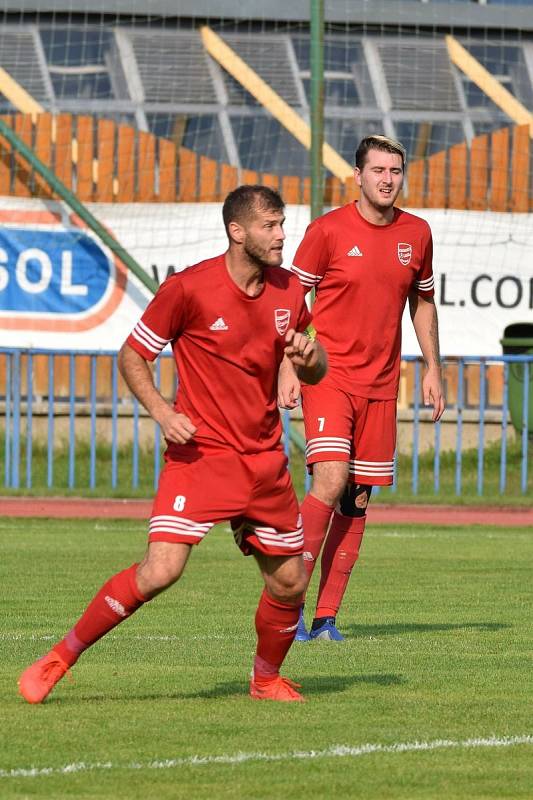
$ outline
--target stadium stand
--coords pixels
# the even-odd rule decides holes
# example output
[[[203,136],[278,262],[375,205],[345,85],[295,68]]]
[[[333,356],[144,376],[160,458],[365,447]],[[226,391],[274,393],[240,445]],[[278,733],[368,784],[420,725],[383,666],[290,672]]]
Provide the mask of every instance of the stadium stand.
[[[207,57],[200,30],[206,22],[302,119],[309,116],[310,66],[309,4],[292,2],[289,15],[282,2],[246,4],[246,20],[234,2],[204,4],[210,12],[191,2],[180,3],[180,16],[176,19],[173,3],[152,3],[149,17],[136,3],[114,4],[122,13],[98,13],[98,6],[71,1],[66,3],[1,3],[0,45],[3,67],[46,111],[91,114],[135,126],[140,130],[170,139],[178,145],[236,168],[285,175],[309,175],[307,150],[215,59]],[[452,60],[445,34],[449,34],[525,108],[533,106],[533,17],[525,4],[514,5],[510,15],[503,4],[394,2],[337,2],[327,4],[324,43],[325,140],[351,164],[353,144],[364,132],[383,131],[405,143],[410,158],[423,157],[508,125],[514,120]],[[14,106],[2,97],[0,111],[7,114]]]

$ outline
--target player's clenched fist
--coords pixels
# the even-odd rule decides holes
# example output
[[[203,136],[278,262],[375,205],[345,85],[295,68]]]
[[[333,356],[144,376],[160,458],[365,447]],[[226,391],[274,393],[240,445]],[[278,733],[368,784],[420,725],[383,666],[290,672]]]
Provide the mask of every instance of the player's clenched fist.
[[[324,350],[321,345],[317,340],[313,340],[305,333],[297,332],[293,329],[290,329],[285,336],[286,346],[284,351],[286,356],[290,359],[296,370],[299,377],[305,382],[311,384],[317,384],[327,372],[327,358]]]
[[[311,366],[317,359],[318,348],[316,340],[311,340],[309,336],[304,332],[296,332],[293,328],[287,332],[285,339],[287,345],[285,348],[285,353],[296,366]]]
[[[198,429],[185,414],[175,412],[170,406],[167,411],[163,414],[158,421],[160,425],[164,438],[169,442],[180,444],[184,444],[191,440]]]

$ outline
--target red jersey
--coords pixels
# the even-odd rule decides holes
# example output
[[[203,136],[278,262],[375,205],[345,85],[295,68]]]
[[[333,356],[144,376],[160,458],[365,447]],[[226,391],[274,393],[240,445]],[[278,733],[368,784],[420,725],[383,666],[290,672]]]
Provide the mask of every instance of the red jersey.
[[[281,424],[276,400],[278,369],[284,354],[285,334],[290,327],[304,331],[311,319],[300,283],[290,272],[280,267],[267,267],[264,271],[264,286],[260,294],[254,297],[249,296],[236,285],[228,273],[224,255],[199,263],[169,277],[161,286],[127,340],[128,344],[145,359],[153,361],[167,344],[171,344],[178,371],[179,384],[174,409],[188,416],[198,430],[191,442],[231,447],[242,453],[257,453],[280,446]],[[171,459],[175,448],[184,447],[170,444],[167,452]]]
[[[393,221],[387,225],[374,225],[364,219],[353,202],[317,218],[310,224],[295,255],[293,269],[307,291],[316,287],[316,298],[313,308],[313,324],[321,343],[327,351],[329,363],[328,380],[348,393],[372,399],[395,399],[398,394],[401,339],[401,321],[408,294],[413,289],[424,297],[433,297],[432,240],[429,225],[419,217],[395,208]]]

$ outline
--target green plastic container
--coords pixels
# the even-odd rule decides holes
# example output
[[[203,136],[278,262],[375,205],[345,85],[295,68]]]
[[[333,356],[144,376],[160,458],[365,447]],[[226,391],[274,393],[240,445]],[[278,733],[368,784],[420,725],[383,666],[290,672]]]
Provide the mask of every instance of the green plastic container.
[[[514,323],[507,326],[504,330],[503,338],[500,340],[504,355],[522,355],[533,354],[533,323]],[[509,363],[509,409],[512,423],[518,433],[522,433],[523,417],[523,399],[525,364]],[[533,436],[533,362],[529,367],[528,435]]]

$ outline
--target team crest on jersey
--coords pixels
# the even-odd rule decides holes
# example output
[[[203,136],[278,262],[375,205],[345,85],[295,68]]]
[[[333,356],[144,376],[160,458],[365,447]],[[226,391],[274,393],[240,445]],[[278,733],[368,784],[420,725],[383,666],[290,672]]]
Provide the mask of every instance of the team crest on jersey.
[[[401,264],[407,267],[410,263],[412,255],[412,245],[408,243],[401,242],[397,244],[397,252],[398,258]]]
[[[289,327],[291,313],[289,309],[275,309],[274,313],[275,317],[275,326],[278,334],[283,335],[286,333]]]

